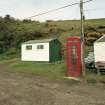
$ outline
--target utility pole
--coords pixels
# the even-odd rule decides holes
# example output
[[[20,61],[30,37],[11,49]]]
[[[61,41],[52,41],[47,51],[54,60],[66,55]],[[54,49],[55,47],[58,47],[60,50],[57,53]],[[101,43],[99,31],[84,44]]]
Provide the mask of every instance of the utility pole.
[[[82,69],[82,74],[84,77],[86,73],[85,69],[84,56],[84,52],[85,48],[84,50],[85,46],[84,43],[85,45],[84,41],[85,43],[84,36],[84,19],[83,6],[83,0],[80,0],[80,7],[81,21],[81,40],[82,38],[81,45],[81,55]]]

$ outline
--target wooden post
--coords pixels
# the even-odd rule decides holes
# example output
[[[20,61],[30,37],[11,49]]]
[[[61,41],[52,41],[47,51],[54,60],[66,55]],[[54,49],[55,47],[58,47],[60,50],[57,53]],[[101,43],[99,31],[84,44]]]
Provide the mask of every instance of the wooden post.
[[[85,45],[84,40],[85,42],[84,37],[84,20],[83,7],[83,0],[80,0],[80,7],[81,21],[81,40],[82,38],[81,45],[81,53],[82,67],[82,74],[84,77],[86,73],[85,69],[84,56],[84,50],[85,46],[84,43]]]

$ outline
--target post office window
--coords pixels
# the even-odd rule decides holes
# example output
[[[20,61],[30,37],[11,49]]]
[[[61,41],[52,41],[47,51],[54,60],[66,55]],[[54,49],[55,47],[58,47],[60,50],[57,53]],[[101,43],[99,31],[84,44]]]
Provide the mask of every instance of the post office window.
[[[44,49],[44,45],[37,45],[37,49]]]
[[[26,50],[32,50],[32,45],[27,45],[26,48]]]

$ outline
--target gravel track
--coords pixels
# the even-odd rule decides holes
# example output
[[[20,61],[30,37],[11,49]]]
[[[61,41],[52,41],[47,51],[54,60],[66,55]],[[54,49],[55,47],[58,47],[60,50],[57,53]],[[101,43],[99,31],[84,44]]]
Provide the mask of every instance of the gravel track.
[[[81,83],[71,84],[64,81],[49,80],[49,79],[44,77],[38,76],[32,74],[24,73],[13,73],[8,70],[8,65],[16,61],[10,61],[8,62],[0,63],[0,105],[105,105],[105,85],[99,86],[101,85],[94,85],[81,82]]]

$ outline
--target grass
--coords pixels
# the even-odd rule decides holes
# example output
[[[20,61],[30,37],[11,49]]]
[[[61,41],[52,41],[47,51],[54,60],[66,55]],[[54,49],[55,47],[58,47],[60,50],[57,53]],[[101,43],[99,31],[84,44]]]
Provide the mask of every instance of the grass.
[[[88,71],[87,69],[86,75],[83,79],[89,83],[105,83],[105,75],[101,75],[103,74],[99,75],[95,72],[93,71]]]
[[[17,72],[24,73],[28,73],[41,76],[48,77],[50,79],[56,80],[58,79],[62,79],[71,83],[70,81],[72,80],[68,80],[64,78],[66,76],[67,68],[66,70],[66,65],[64,61],[60,62],[51,63],[47,63],[31,62],[23,62],[18,60],[18,62],[10,64],[9,67],[10,72]],[[98,83],[105,83],[105,75],[99,75],[95,73],[95,72],[91,70],[92,71],[86,70],[86,76],[84,77],[80,77],[80,81],[83,80],[81,81],[86,81],[88,83],[93,83],[91,84]]]
[[[46,76],[50,78],[55,78],[56,79],[63,78],[65,76],[66,70],[65,63],[63,62],[47,63],[43,63],[33,62],[23,62],[19,61],[18,63],[14,63],[9,66],[10,71],[15,72],[22,72],[36,74],[34,75]]]

